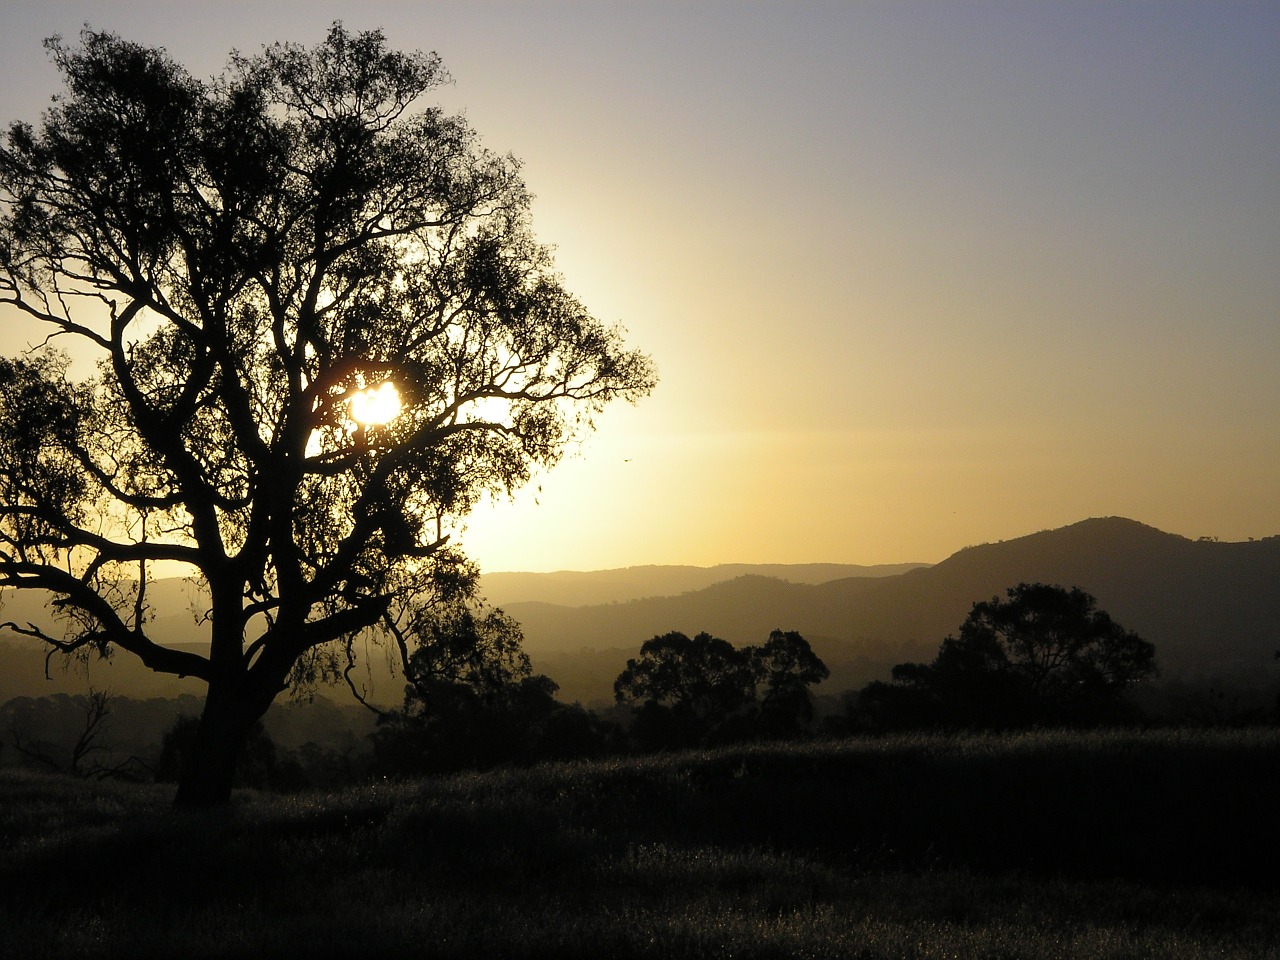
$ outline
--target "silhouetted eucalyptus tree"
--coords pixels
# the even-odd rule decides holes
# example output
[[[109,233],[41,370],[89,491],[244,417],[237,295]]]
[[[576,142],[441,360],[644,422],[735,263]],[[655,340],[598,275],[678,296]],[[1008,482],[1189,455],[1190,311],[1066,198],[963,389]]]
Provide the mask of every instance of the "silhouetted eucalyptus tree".
[[[632,706],[636,712],[633,733],[641,749],[686,747],[709,742],[765,736],[795,736],[813,716],[808,687],[826,678],[830,672],[799,633],[773,630],[764,646],[738,648],[705,632],[691,638],[675,631],[644,642],[638,658],[630,659],[614,685],[616,701]]]
[[[758,729],[762,735],[778,737],[798,736],[813,719],[812,697],[809,688],[827,679],[831,673],[823,662],[812,650],[807,640],[796,631],[773,630],[763,646],[746,648],[759,699]]]
[[[37,125],[14,123],[0,152],[0,300],[43,326],[50,339],[21,358],[0,360],[0,585],[51,592],[54,623],[8,625],[65,653],[124,650],[157,671],[199,677],[209,685],[204,710],[178,793],[179,803],[225,802],[241,744],[281,690],[340,670],[344,637],[474,589],[475,571],[449,543],[449,531],[487,492],[508,492],[557,459],[565,445],[607,401],[642,397],[654,383],[651,364],[567,293],[529,227],[529,199],[514,159],[485,152],[463,119],[413,105],[447,77],[436,55],[389,51],[381,32],[351,34],[337,23],[317,48],[273,44],[254,58],[234,55],[221,78],[200,82],[159,51],[86,29],[77,48],[47,44],[67,86]],[[148,634],[147,582],[161,563],[200,578],[208,588],[212,637],[207,654],[157,645]],[[96,374],[77,376],[56,342],[97,358]]]
[[[1006,590],[1007,597],[975,603],[956,637],[945,638],[932,664],[905,663],[892,668],[893,683],[874,682],[862,690],[854,709],[877,726],[1014,727],[1037,723],[1090,724],[1125,719],[1128,713],[1124,694],[1136,682],[1156,675],[1154,646],[1118,624],[1084,591],[1037,583],[1023,583]]]
[[[638,659],[630,659],[614,684],[616,701],[633,706],[637,712],[633,731],[641,749],[691,746],[705,741],[720,725],[751,703],[753,686],[749,663],[732,644],[703,632],[691,638],[682,633],[672,632],[643,642]]]
[[[557,684],[545,675],[535,675],[523,649],[520,627],[500,610],[480,611],[461,603],[422,612],[395,634],[400,650],[407,654],[405,699],[401,711],[380,711],[379,726],[373,737],[377,768],[386,776],[485,768],[498,764],[599,755],[611,747],[617,736],[610,726],[577,705],[564,705],[555,699]]]

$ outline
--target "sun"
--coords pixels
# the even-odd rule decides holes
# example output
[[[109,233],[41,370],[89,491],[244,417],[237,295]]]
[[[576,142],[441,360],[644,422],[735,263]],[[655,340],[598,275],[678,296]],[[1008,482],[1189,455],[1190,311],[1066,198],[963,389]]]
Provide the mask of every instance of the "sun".
[[[386,425],[400,414],[402,406],[398,391],[392,382],[386,381],[377,386],[361,390],[350,397],[350,415],[352,420],[364,427]]]

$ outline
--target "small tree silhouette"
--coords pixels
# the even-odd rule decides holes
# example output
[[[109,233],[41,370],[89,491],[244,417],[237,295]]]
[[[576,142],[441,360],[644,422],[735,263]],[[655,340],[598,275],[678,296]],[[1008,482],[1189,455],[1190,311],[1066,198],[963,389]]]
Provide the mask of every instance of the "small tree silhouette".
[[[688,747],[713,742],[764,736],[797,736],[813,717],[809,687],[830,675],[828,670],[799,633],[773,630],[764,646],[738,648],[703,631],[691,639],[679,631],[657,636],[642,645],[639,658],[629,660],[614,684],[616,700],[636,710],[632,734],[641,750]]]
[[[1014,727],[1040,723],[1086,725],[1130,719],[1134,712],[1125,695],[1132,685],[1157,673],[1154,647],[1098,609],[1094,598],[1080,589],[1038,583],[1022,583],[1008,590],[1005,600],[998,597],[975,604],[956,637],[945,638],[932,664],[900,664],[892,669],[892,683],[874,682],[862,690],[854,708],[863,721],[878,726]]]
[[[813,719],[813,706],[810,688],[828,678],[831,672],[812,650],[810,644],[798,632],[773,630],[764,646],[746,648],[757,687],[763,686],[763,694],[759,696],[758,728],[764,736],[789,738],[800,735]]]
[[[109,731],[107,719],[110,713],[110,696],[105,692],[91,690],[88,695],[69,701],[77,703],[83,718],[74,740],[65,751],[67,758],[65,762],[56,758],[57,748],[41,739],[33,739],[25,724],[15,717],[10,720],[9,733],[16,751],[25,757],[50,769],[83,777],[91,774],[86,762],[91,756],[109,749],[107,738]]]
[[[577,705],[563,705],[555,699],[557,684],[547,676],[533,673],[529,659],[522,649],[523,636],[518,624],[500,610],[477,610],[460,603],[421,611],[394,634],[398,647],[405,655],[406,688],[402,710],[382,713],[373,738],[377,765],[384,774],[404,775],[490,767],[504,763],[524,763],[547,758],[565,759],[602,753],[613,740],[608,726]]]

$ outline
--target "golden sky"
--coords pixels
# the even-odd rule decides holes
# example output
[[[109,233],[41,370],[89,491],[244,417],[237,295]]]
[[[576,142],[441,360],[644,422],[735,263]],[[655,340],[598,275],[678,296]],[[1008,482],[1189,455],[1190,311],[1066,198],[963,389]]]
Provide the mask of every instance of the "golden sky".
[[[39,41],[54,32],[72,39],[84,23],[163,47],[200,76],[219,72],[231,47],[250,52],[276,39],[315,44],[335,17],[354,29],[384,28],[393,47],[437,50],[455,79],[444,105],[465,112],[490,148],[522,157],[539,237],[554,245],[566,282],[599,318],[621,322],[658,363],[662,383],[642,405],[609,411],[579,453],[540,479],[541,490],[474,515],[463,543],[485,570],[589,569],[651,563],[937,561],[967,544],[1013,537],[1095,516],[1122,515],[1183,535],[1241,539],[1280,534],[1280,6],[1274,3],[676,2],[395,2],[327,3],[7,2],[0,39],[0,120],[35,119],[59,83]],[[23,335],[0,313],[0,349],[18,350]]]

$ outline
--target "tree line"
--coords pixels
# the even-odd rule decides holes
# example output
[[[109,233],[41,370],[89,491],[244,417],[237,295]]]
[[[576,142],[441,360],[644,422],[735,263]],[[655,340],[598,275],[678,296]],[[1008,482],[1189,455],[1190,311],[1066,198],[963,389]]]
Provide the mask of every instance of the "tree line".
[[[1005,596],[975,603],[956,635],[945,637],[932,664],[899,663],[888,681],[875,681],[845,696],[842,713],[816,720],[812,689],[830,675],[827,667],[798,632],[774,629],[762,645],[739,647],[706,633],[669,632],[646,641],[613,683],[618,708],[610,718],[554,700],[555,682],[533,672],[519,645],[519,627],[498,610],[479,618],[468,612],[439,626],[413,657],[402,710],[385,716],[374,738],[377,753],[393,768],[423,771],[473,765],[694,748],[738,742],[913,729],[1015,729],[1036,726],[1084,727],[1134,722],[1141,716],[1131,697],[1137,685],[1157,675],[1154,645],[1116,623],[1084,590],[1026,582],[1010,588]]]
[[[377,727],[354,758],[311,744],[300,755],[278,750],[260,724],[251,731],[238,765],[238,783],[289,790],[314,782],[382,776],[414,776],[515,764],[718,746],[731,743],[904,730],[1016,729],[1035,726],[1084,727],[1130,723],[1141,718],[1131,696],[1135,686],[1157,675],[1154,646],[1118,624],[1083,590],[1024,582],[991,599],[975,603],[955,636],[945,637],[932,663],[899,663],[888,679],[845,694],[842,712],[818,720],[812,692],[830,673],[801,634],[775,628],[761,645],[738,647],[710,634],[670,632],[645,641],[614,682],[616,707],[606,715],[557,700],[555,680],[533,671],[518,624],[502,611],[455,603],[418,618],[406,667],[403,703],[395,710],[367,705],[378,714]],[[85,721],[65,769],[79,775],[108,775],[110,770],[84,761],[102,747],[109,704],[97,693],[83,704]],[[157,779],[176,781],[194,745],[199,721],[186,715],[165,734],[153,771]],[[8,734],[17,753],[56,768],[50,749],[40,752],[11,714]],[[119,767],[137,777],[137,763]]]
[[[556,699],[556,681],[533,671],[518,624],[501,611],[456,603],[419,619],[407,664],[403,702],[395,711],[374,707],[379,722],[365,749],[343,755],[311,743],[299,756],[276,748],[260,723],[250,733],[236,773],[241,784],[287,789],[334,778],[417,775],[542,761],[714,746],[737,742],[912,729],[1013,729],[1030,726],[1091,726],[1132,722],[1140,717],[1129,693],[1156,673],[1154,646],[1114,622],[1087,593],[1074,588],[1020,583],[1004,596],[976,603],[955,636],[944,638],[933,663],[899,663],[888,679],[845,694],[843,712],[817,720],[812,691],[830,672],[800,633],[775,629],[760,646],[737,647],[708,633],[669,632],[646,641],[614,682],[616,708],[605,715]],[[165,734],[153,766],[133,761],[104,767],[90,760],[106,748],[110,699],[98,691],[87,699],[61,698],[70,754],[32,736],[51,725],[49,707],[38,723],[36,701],[13,705],[7,712],[9,748],[30,763],[83,776],[154,774],[157,779],[176,780],[195,743],[197,717],[182,716]]]

